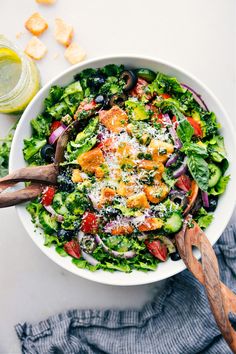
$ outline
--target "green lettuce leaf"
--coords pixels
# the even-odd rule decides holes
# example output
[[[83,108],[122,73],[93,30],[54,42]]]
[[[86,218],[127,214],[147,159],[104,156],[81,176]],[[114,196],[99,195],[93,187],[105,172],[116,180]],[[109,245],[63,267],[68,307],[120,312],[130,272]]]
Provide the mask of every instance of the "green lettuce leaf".
[[[209,193],[209,194],[214,195],[219,195],[224,193],[226,189],[228,183],[230,179],[230,175],[226,176],[222,176],[219,181],[214,187],[210,188]]]
[[[44,139],[44,138],[49,136],[50,134],[50,128],[52,121],[51,117],[47,117],[41,114],[37,116],[37,118],[31,120],[30,124],[31,124],[33,131],[33,135],[36,137]]]
[[[44,101],[45,108],[46,110],[51,107],[55,105],[61,98],[64,92],[64,88],[57,86],[52,86],[50,89],[49,94],[45,100]]]
[[[151,93],[156,92],[157,94],[170,93],[170,94],[177,93],[183,93],[187,90],[184,88],[183,88],[175,77],[173,77],[160,73],[158,73],[156,78],[149,86]]]
[[[203,207],[201,208],[200,208],[195,218],[200,228],[204,229],[208,227],[211,223],[213,221],[214,215],[212,213],[208,213]]]
[[[47,143],[46,139],[41,139],[32,137],[29,139],[24,139],[24,145],[23,152],[25,160],[28,161]]]
[[[0,178],[3,177],[8,174],[8,163],[11,146],[13,135],[11,131],[4,139],[0,139],[0,140],[2,143],[0,146]]]
[[[216,134],[208,143],[208,150],[210,155],[213,160],[214,161],[219,163],[223,161],[223,159],[226,159],[226,152],[224,144],[224,140],[223,136],[217,135]]]

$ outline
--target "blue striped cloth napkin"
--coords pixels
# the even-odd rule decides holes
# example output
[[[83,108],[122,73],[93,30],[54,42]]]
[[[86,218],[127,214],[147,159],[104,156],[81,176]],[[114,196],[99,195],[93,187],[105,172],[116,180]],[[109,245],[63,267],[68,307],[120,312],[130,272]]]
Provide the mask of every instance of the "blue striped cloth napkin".
[[[107,353],[112,354],[192,354],[196,353],[217,354],[227,354],[232,352],[222,337],[218,329],[212,314],[203,287],[187,270],[170,279],[164,291],[155,297],[153,301],[145,305],[140,311],[134,310],[119,311],[115,310],[71,310],[51,317],[44,321],[34,324],[25,323],[16,325],[16,331],[22,345],[22,353],[33,354],[49,353],[53,354],[103,354]],[[234,225],[226,229],[226,230],[214,248],[219,262],[222,281],[234,291],[236,291],[236,226]],[[230,319],[232,324],[236,329],[236,315],[232,314]]]

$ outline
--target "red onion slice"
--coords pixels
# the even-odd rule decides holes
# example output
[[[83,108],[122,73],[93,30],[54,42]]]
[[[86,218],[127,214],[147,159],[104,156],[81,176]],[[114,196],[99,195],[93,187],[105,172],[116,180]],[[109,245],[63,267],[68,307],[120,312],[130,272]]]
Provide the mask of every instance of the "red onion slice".
[[[180,149],[182,146],[182,144],[179,138],[178,137],[176,132],[174,128],[171,120],[168,114],[165,114],[163,115],[164,121],[168,126],[169,131],[173,139],[175,147],[178,149]]]
[[[185,173],[186,173],[187,169],[187,157],[185,157],[181,166],[173,172],[173,176],[174,178],[178,178],[179,177]]]
[[[64,218],[63,216],[55,212],[55,211],[51,205],[45,206],[44,204],[44,207],[54,218],[55,216],[58,222],[63,222]]]
[[[209,207],[209,202],[208,193],[203,191],[201,191],[202,200],[203,202],[203,206],[207,208]]]
[[[95,237],[97,244],[102,246],[103,250],[107,253],[116,258],[120,258],[129,259],[135,257],[136,255],[135,251],[131,250],[126,252],[120,252],[112,250],[106,246],[98,234],[96,234]]]
[[[49,138],[49,142],[52,146],[56,141],[66,129],[66,127],[63,123],[62,125],[58,127],[55,131],[52,132]]]
[[[81,251],[82,255],[82,256],[84,259],[85,260],[93,266],[95,266],[100,263],[100,262],[93,257],[89,254],[83,251]]]
[[[171,155],[167,161],[165,166],[168,167],[175,163],[177,160],[178,159],[178,155],[174,153],[174,154]]]
[[[180,83],[182,84],[180,85],[189,91],[193,94],[193,97],[195,100],[204,110],[209,111],[209,110],[206,104],[202,98],[200,94],[198,94],[195,90],[188,86],[188,85]]]

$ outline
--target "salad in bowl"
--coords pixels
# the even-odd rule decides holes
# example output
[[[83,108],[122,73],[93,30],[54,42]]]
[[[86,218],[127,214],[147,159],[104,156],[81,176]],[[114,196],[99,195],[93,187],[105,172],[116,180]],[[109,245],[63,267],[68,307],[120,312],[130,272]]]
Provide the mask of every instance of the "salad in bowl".
[[[74,81],[67,85],[53,85],[44,101],[43,111],[30,121],[32,130],[32,136],[24,141],[23,155],[28,165],[42,165],[54,162],[56,144],[63,132],[75,121],[79,121],[79,128],[68,142],[65,150],[63,162],[60,163],[57,185],[47,186],[39,197],[28,204],[27,209],[36,227],[41,230],[45,247],[55,246],[56,252],[63,257],[71,257],[74,267],[95,271],[100,269],[113,272],[154,271],[159,263],[165,262],[169,257],[173,262],[180,259],[175,246],[174,236],[183,226],[186,215],[190,214],[202,229],[207,228],[213,220],[219,197],[225,190],[230,177],[227,171],[229,165],[224,145],[224,140],[219,131],[220,126],[214,113],[209,111],[205,103],[194,90],[177,79],[160,71],[114,64],[109,64],[97,69],[87,68],[74,75]]]

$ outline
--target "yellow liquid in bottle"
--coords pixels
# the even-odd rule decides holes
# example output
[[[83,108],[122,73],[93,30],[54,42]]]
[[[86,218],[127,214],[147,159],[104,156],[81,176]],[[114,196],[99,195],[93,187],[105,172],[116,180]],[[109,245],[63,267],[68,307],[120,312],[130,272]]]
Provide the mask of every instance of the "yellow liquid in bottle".
[[[8,48],[0,48],[0,97],[5,95],[9,93],[17,84],[19,80],[21,75],[22,67],[21,60],[15,52]]]

